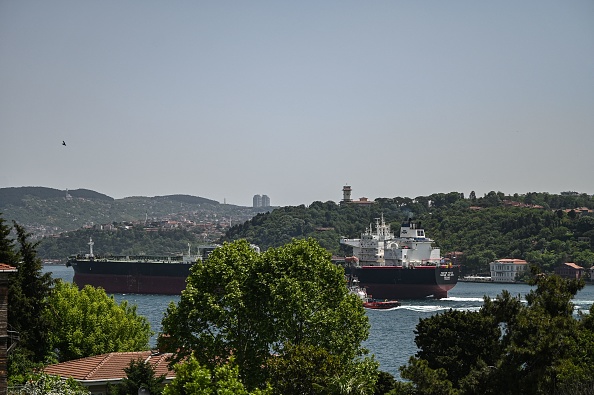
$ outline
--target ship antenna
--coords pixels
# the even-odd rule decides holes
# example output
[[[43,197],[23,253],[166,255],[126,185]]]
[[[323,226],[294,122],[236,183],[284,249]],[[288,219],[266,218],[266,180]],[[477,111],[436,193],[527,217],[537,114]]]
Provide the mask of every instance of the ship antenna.
[[[94,242],[92,241],[92,237],[90,237],[90,240],[88,244],[90,248],[90,252],[89,256],[91,257],[95,256],[93,254],[93,248]]]

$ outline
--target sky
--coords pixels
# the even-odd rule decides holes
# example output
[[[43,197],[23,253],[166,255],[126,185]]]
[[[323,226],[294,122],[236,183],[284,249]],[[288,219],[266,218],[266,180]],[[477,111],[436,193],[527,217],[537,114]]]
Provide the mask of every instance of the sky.
[[[274,206],[309,204],[315,201],[341,201],[343,185],[351,185],[353,198],[414,197],[453,191],[481,196],[491,191],[513,193],[575,191],[594,195],[594,2],[590,0],[478,1],[474,0],[280,1],[159,1],[141,0],[63,1],[0,0],[0,187],[39,186],[61,189],[90,189],[116,198],[186,194],[249,207],[255,194],[267,194]]]

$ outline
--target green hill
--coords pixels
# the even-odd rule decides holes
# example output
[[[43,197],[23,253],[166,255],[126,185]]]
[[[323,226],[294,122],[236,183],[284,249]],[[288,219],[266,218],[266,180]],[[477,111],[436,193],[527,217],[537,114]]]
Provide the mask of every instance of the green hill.
[[[139,196],[116,199],[94,191],[82,189],[64,191],[50,188],[38,187],[21,187],[19,188],[0,188],[0,212],[5,220],[10,222],[13,220],[22,225],[37,238],[54,235],[96,225],[113,223],[161,220],[161,219],[204,221],[214,217],[230,219],[234,222],[243,222],[262,210],[253,208],[222,204],[210,199],[182,194],[150,197]]]
[[[244,238],[264,249],[281,245],[293,238],[313,237],[334,254],[340,255],[351,254],[350,250],[339,244],[340,237],[357,237],[378,218],[383,216],[394,232],[398,231],[402,222],[412,217],[424,227],[428,236],[434,239],[444,255],[455,250],[468,271],[476,273],[486,270],[486,265],[494,259],[505,258],[520,258],[539,265],[546,271],[563,262],[574,262],[589,268],[594,264],[594,213],[594,199],[586,194],[557,195],[542,193],[507,196],[501,193],[491,192],[481,198],[473,197],[466,199],[457,191],[412,199],[403,197],[377,199],[373,205],[339,204],[332,202],[314,202],[309,206],[283,207],[269,213],[257,215],[247,222],[233,226],[220,241]]]

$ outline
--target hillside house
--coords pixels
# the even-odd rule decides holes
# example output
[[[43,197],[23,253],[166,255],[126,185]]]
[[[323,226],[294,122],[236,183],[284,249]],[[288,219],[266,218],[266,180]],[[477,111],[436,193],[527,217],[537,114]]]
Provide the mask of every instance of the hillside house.
[[[583,277],[585,272],[584,268],[574,263],[568,262],[570,263],[565,263],[559,266],[554,269],[555,274],[556,274],[563,278],[572,279],[579,279]]]

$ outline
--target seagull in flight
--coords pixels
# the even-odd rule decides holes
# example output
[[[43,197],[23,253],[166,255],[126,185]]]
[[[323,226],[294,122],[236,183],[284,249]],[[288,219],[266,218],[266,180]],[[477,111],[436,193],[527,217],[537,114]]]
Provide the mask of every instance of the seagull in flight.
[[[63,146],[66,146],[66,144],[64,140],[62,143]]]

